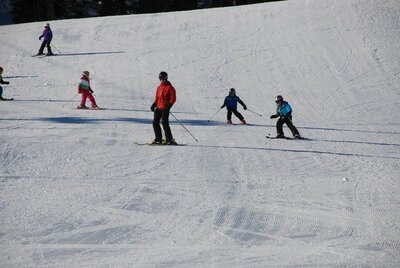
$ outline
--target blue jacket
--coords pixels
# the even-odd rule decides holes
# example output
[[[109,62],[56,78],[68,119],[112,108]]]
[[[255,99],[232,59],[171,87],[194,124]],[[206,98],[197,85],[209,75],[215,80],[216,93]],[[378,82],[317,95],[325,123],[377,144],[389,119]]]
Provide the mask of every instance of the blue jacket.
[[[224,103],[221,107],[222,108],[224,108],[226,106],[228,110],[236,110],[237,108],[237,103],[239,102],[243,107],[247,106],[245,104],[238,96],[234,95],[233,96],[229,95],[225,98]]]
[[[276,113],[278,115],[282,117],[285,116],[290,116],[292,112],[292,109],[288,102],[284,101],[283,101],[282,105],[277,106]]]
[[[44,41],[46,42],[50,42],[51,41],[53,36],[52,33],[51,29],[49,27],[45,27],[45,28],[42,34],[39,38],[40,39],[44,37]]]

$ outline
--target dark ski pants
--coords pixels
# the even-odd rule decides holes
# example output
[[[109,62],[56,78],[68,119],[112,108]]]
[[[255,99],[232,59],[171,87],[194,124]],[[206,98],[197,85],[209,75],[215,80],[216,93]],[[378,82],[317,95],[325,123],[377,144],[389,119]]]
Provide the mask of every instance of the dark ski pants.
[[[0,85],[0,97],[2,97],[3,89]]]
[[[50,43],[52,41],[43,41],[41,45],[39,50],[39,54],[43,54],[44,48],[47,47],[48,54],[52,54]]]
[[[284,135],[283,128],[283,124],[286,124],[292,132],[293,136],[297,134],[299,135],[299,133],[297,129],[293,124],[292,121],[292,117],[290,116],[286,116],[288,117],[280,117],[277,122],[276,124],[277,134],[280,135]]]
[[[169,109],[157,109],[154,111],[153,126],[153,127],[155,135],[155,140],[160,141],[162,141],[162,133],[160,125],[160,121],[161,121],[165,135],[166,140],[169,141],[173,140],[173,138],[169,124]]]
[[[238,119],[239,117],[239,121],[240,119],[241,121],[245,119],[244,118],[241,113],[238,112],[237,109],[228,109],[227,112],[227,120],[231,120],[232,116],[232,112]]]

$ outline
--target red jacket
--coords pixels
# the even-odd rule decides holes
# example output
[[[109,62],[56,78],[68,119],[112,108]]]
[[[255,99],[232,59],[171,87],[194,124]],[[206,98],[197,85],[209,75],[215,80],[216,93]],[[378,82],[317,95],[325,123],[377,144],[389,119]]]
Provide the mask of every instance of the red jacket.
[[[157,109],[165,109],[168,105],[172,106],[175,103],[176,99],[176,92],[174,88],[169,81],[163,81],[157,88],[155,97],[154,102],[156,105]]]

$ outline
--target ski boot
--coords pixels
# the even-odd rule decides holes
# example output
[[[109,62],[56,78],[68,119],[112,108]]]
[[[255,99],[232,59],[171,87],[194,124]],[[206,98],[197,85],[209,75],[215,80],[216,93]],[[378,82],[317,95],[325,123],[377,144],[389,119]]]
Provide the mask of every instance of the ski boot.
[[[165,145],[178,145],[176,141],[174,140],[176,139],[172,139],[168,141],[167,140],[163,140],[162,144]]]
[[[79,105],[78,104],[77,109],[88,109],[88,107],[84,105]]]
[[[227,120],[228,121],[225,123],[230,124],[232,125],[232,121],[231,120]]]
[[[284,134],[279,134],[275,137],[278,139],[285,139],[286,137],[285,138]]]
[[[241,123],[244,125],[247,125],[247,123],[244,119],[242,121],[241,119]]]
[[[154,145],[158,144],[161,145],[162,143],[162,141],[160,140],[155,139],[149,144],[154,144]]]
[[[302,139],[302,138],[299,134],[295,134],[294,137],[296,139]]]

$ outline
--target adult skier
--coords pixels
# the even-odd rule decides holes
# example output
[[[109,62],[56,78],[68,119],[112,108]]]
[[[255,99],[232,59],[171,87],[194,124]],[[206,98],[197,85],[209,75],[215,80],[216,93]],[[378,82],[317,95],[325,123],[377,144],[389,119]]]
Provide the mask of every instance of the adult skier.
[[[285,138],[285,136],[283,130],[283,124],[287,125],[291,131],[295,139],[296,138],[301,138],[297,129],[293,124],[292,121],[292,109],[288,102],[284,101],[283,96],[279,95],[275,98],[275,102],[277,106],[276,110],[276,114],[270,116],[271,119],[280,117],[279,118],[276,124],[277,134],[276,138]]]
[[[90,109],[84,104],[86,104],[86,100],[89,99],[91,103],[91,109],[100,109],[97,105],[95,100],[92,94],[94,92],[93,91],[90,85],[90,81],[89,77],[90,75],[89,71],[83,71],[82,74],[78,87],[78,93],[83,95],[82,96],[80,105],[76,108],[81,109]]]
[[[232,124],[232,113],[237,117],[238,117],[242,124],[247,124],[243,116],[240,112],[237,111],[237,104],[238,102],[242,105],[244,110],[248,109],[247,108],[247,107],[243,101],[236,95],[236,92],[234,88],[229,89],[229,95],[225,97],[224,103],[221,107],[221,109],[225,107],[227,107],[227,124]]]
[[[0,67],[0,84],[7,84],[8,86],[9,82],[8,81],[4,81],[2,77],[3,69],[4,68]],[[2,97],[3,89],[0,85],[0,101],[4,101],[13,100],[11,97],[11,99],[7,99]]]
[[[154,101],[152,105],[150,110],[154,112],[153,122],[153,126],[155,138],[150,144],[156,144],[177,145],[175,139],[173,138],[169,123],[169,118],[170,110],[176,101],[176,92],[173,86],[168,80],[168,74],[162,70],[159,75],[160,85],[157,87]],[[160,125],[161,120],[165,136],[165,140],[162,139],[162,131]]]
[[[52,40],[53,36],[49,23],[47,23],[44,25],[44,29],[42,35],[40,35],[39,39],[40,41],[43,37],[43,40],[38,53],[37,55],[44,55],[44,53],[43,52],[45,47],[47,47],[47,56],[49,56],[53,55],[50,44]]]

